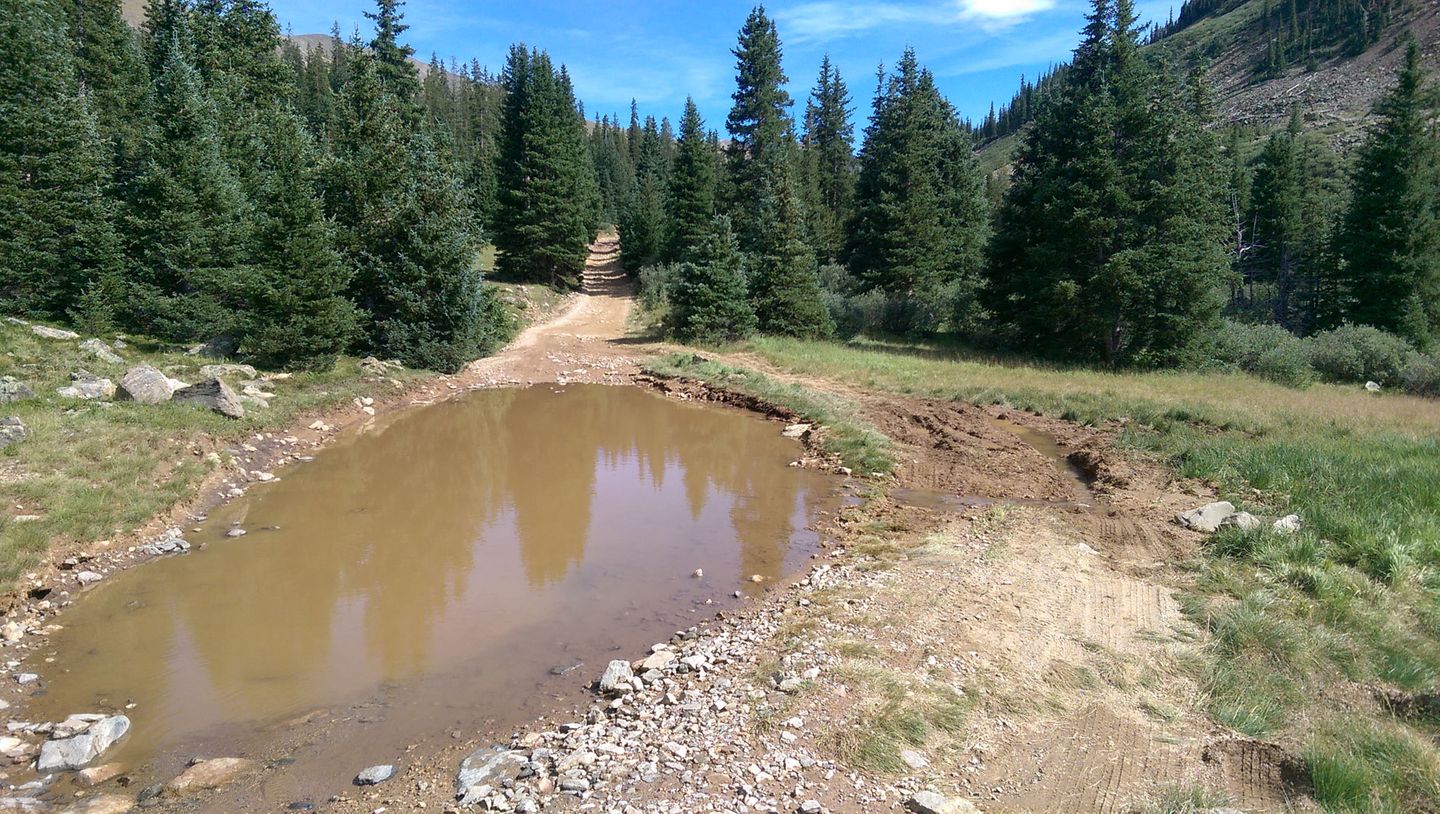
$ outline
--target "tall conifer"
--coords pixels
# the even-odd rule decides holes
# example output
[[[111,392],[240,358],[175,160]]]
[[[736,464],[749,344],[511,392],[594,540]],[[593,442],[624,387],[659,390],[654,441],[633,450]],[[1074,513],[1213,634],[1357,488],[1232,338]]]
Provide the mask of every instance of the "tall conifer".
[[[703,121],[693,100],[687,97],[677,145],[677,158],[671,170],[666,208],[666,233],[665,258],[672,262],[694,260],[701,243],[711,239],[714,229],[716,182],[715,158],[711,152]],[[724,230],[729,233],[728,221]]]
[[[1352,199],[1336,233],[1335,252],[1338,262],[1333,275],[1338,294],[1332,311],[1339,318],[1396,332],[1423,348],[1440,343],[1440,149],[1434,119],[1434,91],[1427,86],[1417,43],[1410,42],[1395,86],[1377,105],[1378,120],[1356,158],[1352,181]]]
[[[91,114],[77,82],[64,14],[56,0],[0,0],[0,297],[16,310],[56,318],[79,305],[82,294],[90,288],[113,283],[121,272],[119,245],[113,228],[114,208],[106,193],[109,185],[109,166]]]

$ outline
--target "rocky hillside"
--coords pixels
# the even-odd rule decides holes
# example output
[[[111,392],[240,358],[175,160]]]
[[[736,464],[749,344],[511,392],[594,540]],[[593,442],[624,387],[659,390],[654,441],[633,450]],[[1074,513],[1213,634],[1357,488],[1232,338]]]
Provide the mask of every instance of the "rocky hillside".
[[[1310,127],[1329,133],[1336,146],[1343,149],[1355,143],[1376,99],[1389,87],[1404,53],[1404,42],[1410,34],[1416,38],[1432,71],[1440,72],[1440,5],[1430,0],[1415,0],[1397,5],[1387,25],[1380,28],[1369,45],[1355,53],[1342,48],[1315,49],[1319,56],[1300,60],[1269,75],[1263,68],[1275,29],[1283,25],[1283,16],[1277,12],[1270,28],[1265,24],[1264,11],[1283,4],[1264,0],[1243,0],[1221,5],[1194,22],[1155,42],[1150,48],[1164,53],[1175,62],[1191,64],[1204,57],[1210,60],[1218,108],[1223,120],[1268,128],[1283,125],[1293,105],[1300,104]]]

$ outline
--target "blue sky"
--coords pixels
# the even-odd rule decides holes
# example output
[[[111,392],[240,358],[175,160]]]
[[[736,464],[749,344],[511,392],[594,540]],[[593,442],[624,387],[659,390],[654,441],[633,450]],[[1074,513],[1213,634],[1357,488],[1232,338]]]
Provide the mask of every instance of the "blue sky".
[[[686,94],[694,96],[709,127],[722,131],[733,88],[734,59],[729,52],[752,2],[674,0],[587,2],[576,0],[527,0],[521,3],[480,0],[407,0],[408,40],[424,60],[434,51],[444,58],[476,59],[498,71],[509,43],[520,41],[545,49],[568,67],[588,114],[614,112],[626,116],[632,96],[646,113],[678,120]],[[1014,92],[1021,74],[1033,77],[1053,62],[1068,59],[1089,4],[1084,0],[787,0],[765,4],[777,22],[784,49],[784,65],[798,109],[815,80],[822,55],[829,52],[855,97],[857,130],[868,112],[877,64],[893,64],[908,44],[935,74],[942,90],[964,117],[983,118],[992,101],[1001,104]],[[373,8],[372,0],[270,0],[281,21],[296,33],[326,33],[337,20],[346,34],[359,24],[368,36],[369,24],[361,12]],[[1141,19],[1165,19],[1172,5],[1171,0],[1139,0]]]

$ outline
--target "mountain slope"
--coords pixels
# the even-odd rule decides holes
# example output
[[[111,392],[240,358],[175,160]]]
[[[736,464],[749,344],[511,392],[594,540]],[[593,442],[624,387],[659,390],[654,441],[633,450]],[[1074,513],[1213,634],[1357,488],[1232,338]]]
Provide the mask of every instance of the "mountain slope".
[[[1356,142],[1376,100],[1390,87],[1404,52],[1404,42],[1411,34],[1420,43],[1425,60],[1432,71],[1440,67],[1440,7],[1429,0],[1414,0],[1396,10],[1392,22],[1378,31],[1375,41],[1358,54],[1340,54],[1283,69],[1270,79],[1261,70],[1271,38],[1264,19],[1264,9],[1273,5],[1265,0],[1244,0],[1226,11],[1224,6],[1148,46],[1176,63],[1190,65],[1204,58],[1210,61],[1218,111],[1223,121],[1277,127],[1287,122],[1292,105],[1300,104],[1308,126],[1327,133],[1337,148],[1346,149]]]

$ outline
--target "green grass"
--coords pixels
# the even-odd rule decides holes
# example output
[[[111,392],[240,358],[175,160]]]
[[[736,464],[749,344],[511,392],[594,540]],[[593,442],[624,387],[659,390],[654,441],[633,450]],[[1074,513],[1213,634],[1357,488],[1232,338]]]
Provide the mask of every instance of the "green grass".
[[[740,393],[789,410],[807,420],[825,426],[828,430],[823,436],[824,452],[838,456],[844,465],[859,473],[888,473],[894,464],[888,439],[862,418],[855,409],[841,400],[792,383],[781,382],[753,371],[729,366],[690,354],[673,354],[648,363],[647,371],[657,376],[697,380],[733,392]]]
[[[0,405],[0,416],[18,416],[30,430],[29,439],[0,451],[0,587],[10,585],[56,544],[88,543],[125,534],[191,496],[213,466],[202,455],[212,447],[238,444],[256,433],[278,430],[309,414],[365,396],[381,396],[392,384],[362,381],[356,358],[342,358],[331,371],[298,373],[287,379],[265,382],[263,389],[276,394],[268,409],[247,408],[247,417],[235,421],[196,407],[175,404],[145,405],[122,401],[109,405],[62,398],[55,393],[78,367],[117,382],[132,365],[147,363],[183,381],[195,381],[200,366],[221,361],[185,355],[174,347],[132,336],[121,353],[124,364],[107,364],[78,348],[78,341],[43,339],[26,327],[0,320],[0,375],[12,375],[31,386],[38,398]],[[537,287],[506,286],[500,294],[522,324],[526,314],[545,308],[552,294]],[[388,374],[403,382],[432,376],[426,371],[400,370]],[[38,520],[16,522],[15,516],[39,516]],[[231,376],[227,382],[239,390],[239,379]]]
[[[1248,735],[1302,742],[1311,772],[1332,774],[1334,791],[1318,793],[1338,810],[1417,810],[1420,801],[1434,801],[1437,728],[1427,720],[1396,721],[1375,698],[1376,691],[1433,692],[1440,683],[1440,403],[1397,394],[1377,396],[1359,388],[1319,385],[1300,392],[1237,373],[1129,373],[1038,365],[986,357],[951,347],[861,341],[847,345],[761,337],[743,348],[783,370],[872,388],[980,404],[1000,403],[1117,430],[1120,444],[1167,462],[1181,475],[1212,482],[1224,498],[1262,515],[1298,513],[1306,526],[1290,538],[1263,531],[1216,534],[1196,561],[1179,564],[1194,584],[1181,606],[1209,632],[1205,659],[1194,669],[1207,687],[1208,710],[1216,720]],[[1344,708],[1369,726],[1368,730],[1337,728],[1327,723]],[[1385,744],[1405,744],[1405,771],[1386,768],[1396,752]],[[1346,783],[1362,785],[1367,808],[1356,808]],[[1357,744],[1358,731],[1375,735]]]

